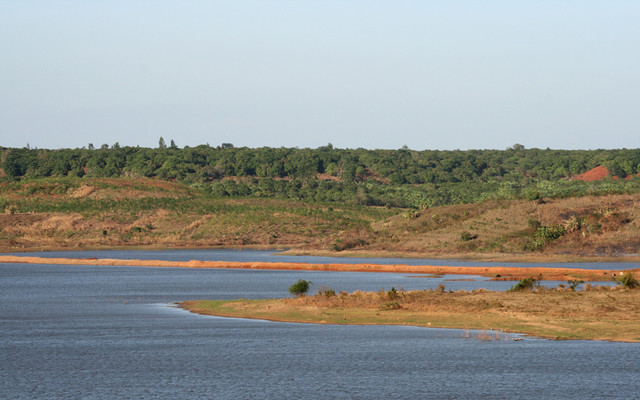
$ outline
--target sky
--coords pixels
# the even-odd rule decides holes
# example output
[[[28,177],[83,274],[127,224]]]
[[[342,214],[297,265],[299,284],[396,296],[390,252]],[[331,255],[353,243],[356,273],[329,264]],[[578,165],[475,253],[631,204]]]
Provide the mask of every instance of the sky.
[[[529,148],[580,149],[640,148],[640,0],[547,0],[525,1],[501,0],[386,0],[225,0],[94,0],[0,0],[0,147],[71,148],[118,143],[122,146],[157,147],[160,137],[181,147],[224,143],[252,147],[319,147],[330,143],[337,148],[399,149],[504,149],[517,143]]]

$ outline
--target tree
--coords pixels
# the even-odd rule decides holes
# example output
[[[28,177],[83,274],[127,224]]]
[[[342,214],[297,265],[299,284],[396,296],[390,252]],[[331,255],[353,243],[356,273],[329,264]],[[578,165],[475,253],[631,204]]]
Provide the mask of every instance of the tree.
[[[159,148],[161,149],[165,149],[166,147],[165,141],[162,136],[161,138],[160,136],[159,143]]]
[[[175,149],[177,149],[177,146],[173,139],[170,142],[170,148]]]
[[[519,291],[532,290],[536,287],[537,280],[532,277],[528,278],[522,279],[515,285],[513,286],[508,290],[511,292]]]
[[[305,295],[308,291],[312,282],[304,280],[303,279],[299,279],[298,281],[289,287],[289,292],[293,295],[300,296],[298,297]]]

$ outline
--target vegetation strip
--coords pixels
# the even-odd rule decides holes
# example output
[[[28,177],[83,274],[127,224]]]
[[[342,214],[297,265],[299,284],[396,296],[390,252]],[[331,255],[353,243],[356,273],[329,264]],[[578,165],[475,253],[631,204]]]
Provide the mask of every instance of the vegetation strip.
[[[640,154],[637,149],[572,151],[562,150],[527,149],[518,144],[504,151],[495,150],[445,151],[400,149],[392,150],[339,149],[329,145],[315,149],[279,148],[237,148],[228,142],[216,147],[205,145],[183,148],[160,145],[156,149],[105,144],[98,148],[62,149],[55,150],[0,147],[0,164],[7,181],[37,179],[48,177],[104,179],[122,178],[127,176],[152,178],[180,182],[219,198],[286,198],[312,201],[347,202],[370,206],[408,207],[419,209],[462,203],[473,203],[493,199],[533,199],[618,193],[639,193],[640,181],[635,177],[640,171]]]
[[[413,209],[365,206],[357,203],[334,200],[309,200],[243,196],[220,198],[201,189],[179,183],[147,178],[89,178],[54,177],[14,181],[0,178],[0,250],[4,253],[74,249],[149,248],[286,248],[295,251],[345,255],[354,254],[451,259],[470,258],[475,260],[544,261],[639,261],[640,247],[637,227],[640,222],[640,194],[630,194],[534,199],[488,200],[473,204],[456,204],[440,207]],[[483,193],[494,193],[493,189],[484,186]],[[431,194],[433,189],[420,189]]]
[[[331,294],[326,290],[316,295],[285,299],[189,301],[183,302],[180,306],[194,313],[227,317],[248,318],[287,322],[330,324],[410,325],[427,327],[501,331],[527,334],[544,338],[563,339],[604,340],[630,342],[640,342],[640,290],[587,286],[586,290],[578,291],[569,288],[547,289],[541,287],[535,290],[504,292],[493,292],[484,290],[449,292],[443,290],[362,292]],[[493,339],[500,339],[500,334],[484,336]]]
[[[248,262],[202,261],[195,260],[187,261],[141,260],[133,259],[108,259],[48,258],[43,257],[11,256],[0,256],[0,263],[19,263],[69,265],[124,266],[168,267],[189,268],[226,268],[249,269],[293,270],[334,271],[367,272],[409,273],[420,273],[437,275],[452,274],[485,276],[495,280],[518,280],[533,277],[538,280],[544,280],[563,281],[567,280],[600,281],[609,281],[620,275],[620,271],[564,268],[526,267],[476,267],[413,265],[349,264],[322,264],[270,262]],[[634,269],[627,272],[636,277],[640,277],[640,269]]]

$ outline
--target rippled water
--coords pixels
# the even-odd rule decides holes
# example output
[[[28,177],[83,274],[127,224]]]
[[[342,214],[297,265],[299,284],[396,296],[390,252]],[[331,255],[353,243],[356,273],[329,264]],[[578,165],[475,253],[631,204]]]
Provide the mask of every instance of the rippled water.
[[[170,306],[175,302],[190,299],[219,298],[260,298],[283,297],[289,284],[301,277],[340,290],[377,290],[393,286],[414,289],[438,285],[438,279],[415,279],[401,274],[233,270],[205,270],[166,268],[59,266],[0,264],[0,398],[12,399],[145,398],[398,398],[636,398],[640,388],[640,344],[576,341],[555,341],[536,339],[485,341],[466,339],[463,331],[407,327],[307,325],[198,316]],[[452,285],[483,284],[479,282],[445,282]]]

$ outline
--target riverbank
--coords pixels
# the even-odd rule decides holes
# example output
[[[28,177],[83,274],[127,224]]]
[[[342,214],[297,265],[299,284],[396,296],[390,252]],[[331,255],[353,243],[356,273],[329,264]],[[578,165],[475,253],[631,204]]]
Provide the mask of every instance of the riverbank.
[[[94,258],[55,258],[2,255],[0,259],[0,263],[16,263],[66,265],[123,266],[162,267],[187,268],[224,268],[247,269],[284,270],[330,271],[405,273],[439,275],[451,274],[458,275],[472,275],[488,277],[492,280],[507,281],[513,281],[533,277],[538,280],[557,281],[582,280],[587,282],[600,281],[609,281],[622,272],[618,271],[550,267],[470,267],[452,266],[406,265],[402,264],[386,265],[369,263],[355,264],[334,263],[330,264],[318,264],[287,262],[248,262],[202,261],[196,260],[182,261]],[[640,278],[640,269],[625,270],[636,278]]]
[[[484,290],[449,292],[434,290],[400,292],[392,291],[343,293],[328,296],[324,294],[289,299],[188,301],[180,303],[181,307],[194,313],[226,317],[260,319],[274,321],[325,324],[407,325],[438,328],[447,328],[518,333],[553,339],[601,340],[627,342],[640,342],[640,290],[626,290],[619,288],[587,287],[587,290],[577,291],[566,289],[539,289],[535,291],[503,292],[493,292]],[[485,339],[500,339],[500,333],[485,335]]]

